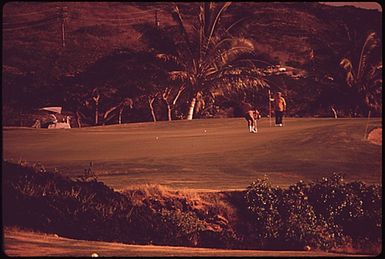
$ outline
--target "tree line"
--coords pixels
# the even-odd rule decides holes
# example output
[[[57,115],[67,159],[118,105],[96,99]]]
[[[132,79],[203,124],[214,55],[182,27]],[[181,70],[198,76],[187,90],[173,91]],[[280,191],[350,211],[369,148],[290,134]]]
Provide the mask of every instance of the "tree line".
[[[267,115],[267,90],[283,92],[288,102],[288,116],[310,116],[323,114],[343,116],[366,116],[370,110],[375,115],[381,114],[382,106],[382,61],[381,54],[382,42],[376,32],[369,31],[364,38],[360,36],[349,36],[354,29],[346,27],[347,39],[331,53],[323,54],[319,48],[312,51],[302,64],[284,64],[283,70],[277,69],[276,62],[261,54],[256,47],[252,36],[244,33],[244,28],[248,28],[251,20],[232,16],[225,16],[232,3],[207,3],[198,4],[193,25],[184,21],[184,15],[176,4],[171,14],[176,26],[158,26],[151,23],[145,23],[138,25],[143,33],[141,40],[148,48],[140,50],[117,49],[99,58],[84,70],[74,75],[62,75],[58,70],[60,55],[47,60],[51,65],[50,70],[37,74],[5,73],[3,81],[6,108],[14,115],[16,111],[29,111],[34,107],[50,104],[58,104],[74,114],[78,125],[95,125],[141,121],[203,118],[219,116],[231,116],[230,112],[242,101],[249,102]],[[287,72],[285,68],[296,68],[294,72]]]

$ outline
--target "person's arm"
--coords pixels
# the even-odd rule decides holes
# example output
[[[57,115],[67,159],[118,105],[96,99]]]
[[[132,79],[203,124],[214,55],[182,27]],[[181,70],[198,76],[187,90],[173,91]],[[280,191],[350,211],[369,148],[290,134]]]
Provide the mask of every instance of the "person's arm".
[[[286,102],[284,98],[282,98],[283,104],[283,111],[286,111]]]

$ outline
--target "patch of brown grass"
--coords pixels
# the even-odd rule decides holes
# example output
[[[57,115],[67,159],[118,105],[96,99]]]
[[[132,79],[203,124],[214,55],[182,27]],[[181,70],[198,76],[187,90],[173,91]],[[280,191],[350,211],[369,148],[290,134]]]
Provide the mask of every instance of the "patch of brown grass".
[[[139,185],[132,185],[120,191],[124,194],[128,196],[132,203],[136,206],[142,205],[145,200],[151,199],[157,201],[164,206],[168,200],[182,200],[187,202],[191,206],[193,210],[197,210],[203,212],[204,214],[213,213],[228,220],[235,218],[235,209],[227,202],[225,194],[220,192],[198,192],[194,190],[188,189],[177,190],[158,184],[143,184]]]

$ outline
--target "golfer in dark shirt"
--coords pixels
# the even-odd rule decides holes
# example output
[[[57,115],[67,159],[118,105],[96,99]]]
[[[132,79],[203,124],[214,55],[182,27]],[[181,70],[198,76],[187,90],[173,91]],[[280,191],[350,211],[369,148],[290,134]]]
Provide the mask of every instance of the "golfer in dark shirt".
[[[252,133],[257,133],[257,119],[259,119],[261,117],[258,111],[259,110],[254,109],[252,105],[248,103],[243,102],[240,107],[241,107],[243,113],[246,120],[248,124],[249,132]]]

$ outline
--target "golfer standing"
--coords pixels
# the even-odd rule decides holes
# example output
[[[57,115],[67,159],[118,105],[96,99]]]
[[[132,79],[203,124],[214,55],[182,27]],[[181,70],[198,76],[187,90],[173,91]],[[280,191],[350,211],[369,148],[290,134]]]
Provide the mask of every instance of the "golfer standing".
[[[277,92],[274,98],[271,98],[270,96],[270,101],[274,102],[274,106],[275,122],[275,126],[279,126],[282,127],[283,125],[283,117],[284,113],[286,110],[286,102],[284,98],[283,99],[282,94],[281,92]]]

